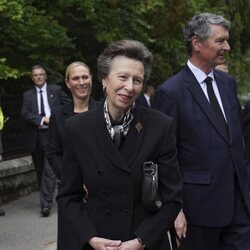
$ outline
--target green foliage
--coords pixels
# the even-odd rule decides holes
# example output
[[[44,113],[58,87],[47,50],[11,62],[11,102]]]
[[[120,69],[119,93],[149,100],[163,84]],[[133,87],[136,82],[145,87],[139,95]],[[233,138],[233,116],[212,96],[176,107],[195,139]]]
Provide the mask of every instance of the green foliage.
[[[52,78],[57,74],[55,70],[57,70],[64,67],[63,63],[64,51],[65,48],[73,48],[74,46],[69,38],[66,34],[66,29],[58,24],[57,20],[54,17],[46,15],[46,10],[39,10],[27,3],[29,1],[21,1],[23,0],[15,1],[9,0],[7,1],[1,0],[0,5],[0,21],[1,25],[0,30],[0,34],[1,48],[0,57],[8,59],[4,61],[0,61],[0,67],[6,69],[1,72],[2,77],[5,78],[13,76],[17,77],[27,73],[32,64],[40,63],[45,65],[52,73]]]
[[[224,15],[227,19],[231,21],[230,41],[231,51],[228,57],[229,70],[232,75],[236,78],[238,85],[238,91],[240,96],[243,96],[250,92],[250,42],[249,44],[250,31],[248,25],[250,22],[250,4],[249,0],[211,0],[211,10],[218,13]]]
[[[25,73],[21,73],[19,70],[9,67],[6,63],[6,58],[0,58],[0,79],[16,78],[14,79],[16,79],[22,76]]]
[[[0,11],[1,15],[12,20],[21,20],[23,13],[23,1],[16,1],[0,0]]]
[[[186,62],[187,58],[185,46],[183,39],[183,29],[187,21],[195,14],[201,12],[212,12],[223,15],[232,22],[232,28],[230,34],[230,43],[232,50],[228,58],[230,72],[239,81],[239,89],[241,93],[250,92],[249,80],[250,64],[250,44],[248,40],[250,33],[248,26],[250,22],[250,0],[128,0],[124,1],[114,0],[57,0],[53,1],[45,0],[41,1],[31,0],[0,0],[0,38],[1,44],[0,59],[0,78],[18,77],[29,72],[31,64],[42,63],[48,68],[50,81],[59,81],[63,79],[64,70],[68,63],[77,60],[85,61],[90,67],[94,76],[96,75],[96,59],[106,44],[114,40],[127,38],[140,40],[146,44],[154,55],[154,61],[151,82],[156,86],[179,70]],[[94,86],[94,91],[97,96],[102,91],[99,85]]]

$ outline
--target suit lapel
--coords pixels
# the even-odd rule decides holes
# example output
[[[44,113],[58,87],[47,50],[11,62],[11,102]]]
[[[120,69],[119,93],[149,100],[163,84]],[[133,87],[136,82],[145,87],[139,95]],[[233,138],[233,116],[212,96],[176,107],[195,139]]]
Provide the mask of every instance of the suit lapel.
[[[66,119],[72,116],[73,114],[74,116],[74,108],[73,101],[74,100],[70,101],[67,103],[63,105],[63,112],[66,118]],[[90,98],[89,103],[89,110],[93,110],[93,109],[97,108],[97,106],[98,104]]]
[[[130,166],[134,161],[138,155],[141,148],[142,148],[144,135],[145,127],[146,126],[143,109],[135,106],[134,111],[134,118],[131,124],[131,126],[123,145],[121,149],[121,153],[125,161],[127,162],[128,166]]]
[[[37,92],[35,87],[33,90],[33,93],[31,97],[32,99],[32,104],[35,110],[33,111],[37,114],[39,114],[39,111],[37,97]]]
[[[92,110],[97,108],[100,103],[96,101],[90,97],[89,102],[89,110]]]
[[[228,138],[221,127],[211,107],[205,95],[195,77],[191,71],[187,66],[184,70],[184,81],[188,90],[189,90],[195,100],[201,108],[202,110],[210,121],[221,136],[228,142]]]
[[[63,112],[65,116],[65,120],[66,119],[70,117],[74,114],[73,107],[73,101],[72,101],[68,103],[63,106]]]
[[[53,92],[48,84],[47,85],[47,97],[50,109],[52,106],[52,98],[54,97]]]
[[[95,115],[94,120],[95,118],[94,124],[96,124],[96,126],[94,127],[96,139],[98,143],[98,145],[102,148],[102,152],[106,155],[106,158],[116,166],[119,168],[124,169],[122,170],[130,171],[121,153],[116,146],[111,138],[111,137],[106,127],[104,119],[103,109],[103,105],[100,105],[95,113]]]
[[[229,138],[231,139],[230,137],[232,128],[232,124],[230,108],[230,103],[231,98],[228,95],[229,92],[227,88],[228,84],[227,84],[225,79],[221,77],[220,77],[216,72],[214,73],[216,82],[218,87],[221,98],[222,103],[225,114],[227,121],[229,134]]]

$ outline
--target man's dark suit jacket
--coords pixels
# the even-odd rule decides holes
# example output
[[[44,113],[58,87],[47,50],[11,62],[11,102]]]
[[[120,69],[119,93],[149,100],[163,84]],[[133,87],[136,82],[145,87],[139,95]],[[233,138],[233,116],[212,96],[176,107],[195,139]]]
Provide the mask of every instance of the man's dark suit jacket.
[[[244,108],[243,115],[243,121],[244,135],[246,150],[246,157],[250,163],[250,101],[248,101],[245,106]]]
[[[136,104],[138,104],[146,107],[150,107],[148,104],[148,103],[144,95],[144,94],[140,95],[136,100]]]
[[[0,128],[0,154],[4,153],[3,152],[2,139],[1,133],[2,131]],[[0,98],[0,108],[1,106],[1,96]],[[4,122],[4,121],[3,120],[3,122]]]
[[[72,101],[62,106],[59,106],[53,109],[51,114],[49,127],[48,134],[48,159],[51,166],[54,172],[58,179],[60,179],[62,166],[63,144],[64,130],[65,120],[70,117],[74,115],[73,108],[73,103]],[[98,102],[91,98],[89,100],[89,110],[91,110],[96,109],[99,104]]]
[[[241,125],[235,83],[234,79],[226,73],[215,70],[214,74],[221,97],[228,124],[229,138],[223,132],[217,121],[210,105],[205,95],[191,70],[186,66],[185,68],[160,86],[157,90],[153,107],[174,118],[176,128],[178,156],[179,164],[182,172],[184,185],[183,189],[184,195],[183,208],[186,215],[188,223],[195,225],[206,226],[222,226],[227,225],[231,220],[234,208],[234,183],[235,173],[239,183],[240,189],[248,209],[250,212],[250,205],[249,190],[246,165],[243,146]]]
[[[27,126],[26,137],[26,142],[27,150],[32,153],[35,149],[37,144],[38,134],[38,128],[40,125],[42,118],[39,114],[38,108],[36,87],[34,87],[23,94],[22,116],[22,118],[27,122],[28,128]],[[47,83],[47,92],[48,102],[51,110],[54,107],[61,104],[61,96],[62,92],[60,87],[56,85],[48,85]]]
[[[181,178],[176,159],[176,153],[174,129],[172,119],[157,111],[142,107],[135,107],[134,118],[126,138],[120,150],[116,146],[111,138],[104,121],[103,107],[101,104],[98,109],[74,116],[66,120],[65,133],[62,178],[62,190],[58,198],[58,203],[65,213],[63,217],[73,232],[77,241],[81,247],[74,250],[91,249],[87,243],[91,237],[96,236],[125,241],[138,237],[152,249],[160,250],[168,249],[167,231],[171,226],[181,207]],[[142,166],[145,161],[152,161],[159,164],[159,186],[163,204],[159,212],[152,214],[146,210],[141,201],[142,177]],[[84,194],[83,183],[88,191]],[[59,250],[66,249],[62,245]],[[82,202],[85,195],[86,203]]]

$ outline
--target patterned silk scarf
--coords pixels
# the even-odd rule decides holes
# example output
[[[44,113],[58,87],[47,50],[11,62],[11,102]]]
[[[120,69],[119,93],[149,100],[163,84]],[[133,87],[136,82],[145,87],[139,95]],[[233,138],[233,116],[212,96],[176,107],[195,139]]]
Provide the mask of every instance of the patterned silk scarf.
[[[127,111],[122,120],[122,123],[117,125],[113,125],[108,111],[107,98],[104,103],[104,114],[106,125],[107,128],[111,137],[114,141],[115,143],[118,147],[118,149],[121,145],[122,139],[121,141],[122,136],[125,137],[126,137],[130,127],[130,125],[134,117],[131,111],[134,108],[135,104]]]

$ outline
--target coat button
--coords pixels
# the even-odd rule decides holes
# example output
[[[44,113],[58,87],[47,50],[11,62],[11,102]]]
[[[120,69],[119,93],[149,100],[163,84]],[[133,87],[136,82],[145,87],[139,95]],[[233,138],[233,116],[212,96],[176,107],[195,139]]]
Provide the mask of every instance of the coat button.
[[[130,195],[130,191],[131,190],[127,189],[125,190],[125,194],[129,196]]]
[[[126,216],[132,215],[131,214],[131,210],[129,209],[125,209],[125,211],[124,211]]]
[[[97,169],[97,172],[100,177],[101,175],[102,177],[103,173],[101,169]]]
[[[230,169],[229,172],[229,174],[233,174],[232,175],[235,173],[234,169]]]
[[[107,216],[111,216],[111,214],[112,214],[110,210],[106,210],[105,213]]]
[[[104,196],[108,196],[109,195],[107,191],[106,190],[102,190],[102,193]]]

